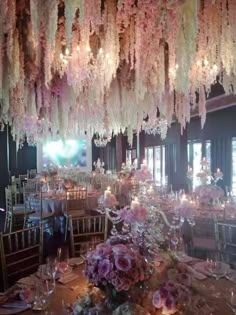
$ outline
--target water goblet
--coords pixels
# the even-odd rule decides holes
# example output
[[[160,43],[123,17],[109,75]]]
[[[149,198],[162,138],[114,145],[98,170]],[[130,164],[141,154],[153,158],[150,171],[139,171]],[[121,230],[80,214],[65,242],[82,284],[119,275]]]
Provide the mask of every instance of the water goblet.
[[[63,281],[64,279],[65,273],[66,273],[69,267],[69,256],[68,249],[66,248],[59,248],[57,253],[58,265],[58,270],[63,276]]]

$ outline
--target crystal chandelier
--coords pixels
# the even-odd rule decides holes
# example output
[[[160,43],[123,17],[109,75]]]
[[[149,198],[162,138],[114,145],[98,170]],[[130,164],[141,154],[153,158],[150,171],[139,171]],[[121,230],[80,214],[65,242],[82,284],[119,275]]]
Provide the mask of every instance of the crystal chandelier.
[[[153,120],[151,119],[150,119],[144,123],[143,128],[145,132],[146,133],[150,135],[155,135],[159,134],[162,140],[163,140],[166,138],[168,127],[167,120],[163,118],[157,118]]]
[[[105,147],[107,144],[111,139],[110,137],[102,136],[97,136],[94,140],[94,142],[95,146],[100,147]]]

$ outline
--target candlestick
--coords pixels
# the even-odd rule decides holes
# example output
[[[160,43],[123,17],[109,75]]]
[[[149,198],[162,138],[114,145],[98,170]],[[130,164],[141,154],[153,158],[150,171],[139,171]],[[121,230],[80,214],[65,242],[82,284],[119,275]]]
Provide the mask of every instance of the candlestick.
[[[106,199],[110,197],[111,195],[110,187],[108,186],[106,191],[105,189],[104,195],[104,199]]]

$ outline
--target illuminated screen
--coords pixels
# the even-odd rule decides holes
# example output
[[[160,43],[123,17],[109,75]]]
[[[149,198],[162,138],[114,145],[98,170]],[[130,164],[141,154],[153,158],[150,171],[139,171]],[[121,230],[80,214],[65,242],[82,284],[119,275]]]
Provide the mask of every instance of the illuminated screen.
[[[87,167],[87,139],[80,139],[78,140],[67,140],[51,141],[43,145],[42,149],[43,161],[43,166],[46,167],[51,164],[58,166],[65,167],[65,166],[70,167]]]

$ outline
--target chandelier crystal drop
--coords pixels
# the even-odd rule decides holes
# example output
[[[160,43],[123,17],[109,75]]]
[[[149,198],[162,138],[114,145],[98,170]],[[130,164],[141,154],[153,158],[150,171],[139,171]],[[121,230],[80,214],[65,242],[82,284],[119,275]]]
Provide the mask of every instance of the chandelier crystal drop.
[[[6,124],[10,124],[12,134],[18,145],[27,138],[31,145],[59,137],[64,139],[86,134],[92,139],[94,134],[104,134],[104,129],[109,134],[117,135],[121,132],[147,130],[147,132],[158,133],[164,138],[167,126],[175,119],[180,123],[182,131],[190,120],[190,103],[197,107],[203,127],[206,117],[206,100],[205,91],[209,91],[218,74],[227,94],[236,82],[236,31],[236,0],[147,0],[143,1],[129,0],[54,0],[46,1],[36,0],[24,1],[2,0],[0,14],[0,129]],[[167,120],[149,122],[154,125],[147,127],[144,118],[157,111]],[[132,142],[132,134],[127,138]],[[196,99],[196,91],[200,95]]]
[[[94,143],[96,147],[100,147],[101,148],[106,146],[107,144],[111,139],[110,137],[101,136],[97,136],[94,140]]]
[[[151,119],[150,119],[144,123],[143,128],[146,134],[153,135],[160,135],[160,136],[163,141],[166,137],[168,128],[168,124],[166,119],[162,118],[157,118],[153,120]]]

